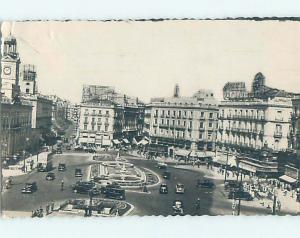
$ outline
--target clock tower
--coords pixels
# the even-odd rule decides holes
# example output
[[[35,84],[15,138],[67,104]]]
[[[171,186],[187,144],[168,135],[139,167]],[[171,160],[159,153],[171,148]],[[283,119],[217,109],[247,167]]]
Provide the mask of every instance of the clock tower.
[[[19,73],[20,59],[17,50],[17,42],[15,37],[11,36],[8,37],[4,39],[3,54],[1,61],[1,65],[2,73],[1,71],[2,87],[1,92],[3,93],[6,98],[12,99],[20,92],[19,83]]]

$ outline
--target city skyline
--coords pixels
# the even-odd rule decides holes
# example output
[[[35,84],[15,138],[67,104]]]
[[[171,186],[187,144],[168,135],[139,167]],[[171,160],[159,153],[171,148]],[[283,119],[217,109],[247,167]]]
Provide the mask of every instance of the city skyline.
[[[190,96],[200,89],[212,89],[218,100],[222,100],[222,88],[229,81],[245,81],[248,89],[256,73],[261,72],[265,75],[268,85],[297,93],[295,89],[300,87],[298,77],[300,71],[297,67],[296,60],[300,55],[300,49],[296,44],[300,34],[300,25],[296,22],[286,22],[268,21],[264,22],[244,21],[227,22],[223,21],[188,21],[136,22],[132,21],[114,22],[53,22],[17,22],[11,23],[5,22],[2,26],[3,38],[10,33],[16,37],[22,64],[34,64],[37,68],[37,77],[39,90],[46,94],[55,94],[75,102],[80,103],[82,84],[93,84],[113,86],[125,93],[132,96],[136,96],[146,103],[153,97],[167,97],[172,95],[174,85],[178,83],[182,96]],[[79,34],[78,29],[83,29],[87,34]],[[281,57],[275,57],[275,52],[279,52]],[[74,87],[69,87],[71,82]],[[275,37],[276,41],[270,41]]]

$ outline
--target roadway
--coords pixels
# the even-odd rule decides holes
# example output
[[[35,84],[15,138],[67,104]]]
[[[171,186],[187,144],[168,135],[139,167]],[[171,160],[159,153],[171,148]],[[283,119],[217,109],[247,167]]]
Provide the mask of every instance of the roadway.
[[[169,194],[159,194],[159,185],[148,188],[150,193],[143,193],[140,191],[126,191],[126,201],[134,205],[136,207],[130,215],[161,215],[165,216],[173,214],[172,209],[172,204],[174,200],[179,199],[183,201],[185,214],[196,215],[195,202],[199,196],[201,200],[200,211],[200,215],[229,215],[232,213],[231,200],[228,200],[224,192],[222,180],[215,180],[216,189],[201,189],[196,187],[196,182],[198,178],[202,179],[206,175],[198,171],[174,168],[171,164],[168,169],[171,173],[171,178],[168,180],[161,178],[162,181],[167,183],[169,190]],[[46,173],[38,172],[34,171],[29,174],[20,176],[14,178],[13,185],[11,189],[5,191],[3,195],[4,210],[17,211],[31,211],[45,205],[49,202],[55,201],[57,203],[70,199],[86,197],[86,195],[73,194],[71,187],[78,179],[74,177],[75,168],[82,168],[84,175],[82,180],[87,180],[90,164],[94,163],[91,158],[91,154],[76,152],[65,151],[60,155],[54,155],[53,162],[56,179],[52,181],[45,181]],[[126,156],[129,161],[139,167],[148,168],[161,176],[163,170],[156,168],[157,162]],[[241,210],[241,214],[251,215],[266,214],[266,209],[242,205]],[[22,194],[21,190],[26,182],[37,181],[38,191],[32,194]],[[175,194],[175,187],[177,183],[181,183],[185,185],[186,190],[184,194]],[[64,172],[57,172],[58,163],[65,163],[68,169]],[[61,192],[61,180],[64,179],[64,190]]]

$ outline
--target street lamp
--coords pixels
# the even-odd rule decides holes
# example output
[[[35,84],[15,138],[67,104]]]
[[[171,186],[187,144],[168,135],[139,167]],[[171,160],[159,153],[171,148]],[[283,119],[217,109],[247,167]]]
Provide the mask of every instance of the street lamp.
[[[276,215],[276,206],[277,200],[278,192],[274,187],[273,205],[272,215]]]
[[[229,148],[227,145],[226,150],[227,153],[226,154],[226,159],[225,172],[224,183],[226,183],[227,179],[227,169],[228,165],[229,153]]]

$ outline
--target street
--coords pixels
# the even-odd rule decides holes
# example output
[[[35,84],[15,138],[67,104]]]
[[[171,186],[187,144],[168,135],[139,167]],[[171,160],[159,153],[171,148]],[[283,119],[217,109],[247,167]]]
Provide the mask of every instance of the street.
[[[143,193],[142,190],[134,189],[126,189],[126,201],[133,205],[134,208],[130,215],[173,215],[172,205],[174,200],[182,200],[184,207],[184,215],[232,215],[231,201],[224,192],[223,180],[214,180],[216,187],[213,189],[196,187],[196,183],[197,179],[202,179],[206,174],[191,170],[175,168],[171,163],[167,169],[171,174],[171,179],[163,179],[161,176],[164,170],[157,168],[157,162],[153,160],[147,160],[127,155],[122,158],[124,158],[137,167],[149,169],[159,175],[162,182],[167,184],[169,189],[168,194],[159,194],[159,184],[148,188],[149,193]],[[12,188],[5,191],[3,195],[4,204],[4,209],[8,211],[31,211],[45,206],[50,202],[55,202],[56,206],[69,199],[82,198],[88,196],[72,193],[71,186],[80,179],[74,177],[75,168],[81,168],[83,172],[82,181],[88,180],[88,176],[90,165],[96,162],[92,160],[92,154],[78,152],[64,151],[63,154],[58,154],[53,157],[54,172],[56,177],[53,181],[47,181],[45,177],[47,173],[33,171],[29,174],[16,177],[14,179]],[[249,206],[244,206],[242,201],[241,212],[242,215],[267,214],[266,208],[257,208]],[[37,181],[38,190],[31,194],[22,194],[21,190],[26,182],[32,182]],[[177,183],[182,183],[185,187],[185,194],[175,194],[175,187]],[[59,163],[65,163],[67,167],[67,171],[61,172],[57,171],[57,167]],[[200,210],[196,211],[196,199],[200,197]],[[64,190],[61,192],[61,181],[64,180]]]

